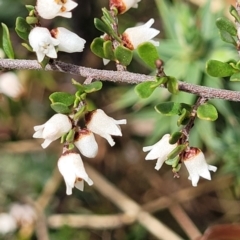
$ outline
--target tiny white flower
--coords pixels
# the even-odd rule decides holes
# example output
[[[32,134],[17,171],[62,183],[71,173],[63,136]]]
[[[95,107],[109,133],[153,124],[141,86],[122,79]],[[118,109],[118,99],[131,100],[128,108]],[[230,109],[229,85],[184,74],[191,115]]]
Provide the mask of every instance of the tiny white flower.
[[[74,186],[80,190],[83,191],[84,187],[84,181],[86,181],[89,185],[93,185],[93,181],[89,178],[87,173],[86,172],[81,158],[79,154],[71,152],[66,151],[66,152],[62,154],[58,161],[58,168],[64,179],[66,184],[66,194],[71,196],[72,192],[72,188],[74,188]]]
[[[75,138],[74,145],[78,148],[82,155],[89,158],[93,158],[97,155],[98,151],[98,145],[96,141],[93,133],[87,129],[83,129],[76,133]]]
[[[39,15],[40,16],[45,19],[52,19],[58,16],[67,17],[65,18],[70,18],[72,17],[72,13],[70,11],[75,8],[78,4],[75,2],[71,0],[37,0],[36,9]]]
[[[131,8],[136,8],[138,7],[138,3],[142,0],[110,0],[110,8],[114,8],[113,7],[117,8],[119,14],[122,14],[129,10]]]
[[[197,148],[191,147],[189,151],[185,152],[183,159],[183,161],[189,173],[189,177],[188,179],[192,181],[192,185],[195,187],[196,187],[199,180],[200,176],[208,180],[212,180],[211,179],[210,171],[216,172],[217,168],[217,167],[210,165],[207,164],[205,158],[205,157],[201,150]]]
[[[160,33],[160,31],[151,27],[154,22],[154,19],[150,19],[148,22],[142,25],[126,29],[124,33],[122,35],[123,40],[125,43],[126,47],[127,47],[132,50],[137,48],[138,46],[139,45],[145,42],[150,42],[156,46],[159,46],[159,42],[157,41],[152,40],[154,37]]]
[[[36,131],[33,136],[35,138],[41,138],[45,139],[45,140],[41,146],[44,148],[48,147],[52,141],[54,141],[59,138],[64,134],[70,131],[72,127],[72,124],[70,120],[66,115],[58,113],[58,114],[53,115],[45,124],[36,126],[34,128],[35,132]]]
[[[126,119],[118,120],[116,120],[106,115],[104,111],[100,109],[98,109],[88,113],[85,117],[86,123],[87,128],[94,133],[99,135],[107,140],[112,147],[115,143],[111,136],[111,135],[116,136],[122,136],[121,129],[119,125],[120,124],[126,124]]]
[[[173,144],[170,144],[169,142],[170,138],[170,134],[165,134],[158,142],[151,146],[143,147],[143,151],[145,152],[150,151],[145,158],[145,160],[153,160],[157,159],[157,163],[156,164],[155,169],[158,170],[162,167],[163,163],[167,160],[167,157],[171,151],[175,149],[177,147],[177,143]]]
[[[37,55],[38,62],[42,62],[46,54],[49,58],[57,58],[57,53],[55,47],[56,46],[59,44],[59,40],[56,39],[51,36],[51,34],[47,28],[41,27],[36,27],[32,29],[29,35],[29,43],[33,49],[34,53],[35,51]]]
[[[58,27],[58,28],[51,30],[51,35],[59,41],[58,48],[58,50],[61,51],[70,53],[77,52],[82,52],[84,48],[84,44],[87,42],[82,38],[80,37],[76,34],[62,27]]]
[[[12,72],[8,72],[0,75],[0,92],[8,96],[9,97],[16,99],[20,97],[23,94],[24,90],[24,89],[22,85],[19,80],[18,76],[14,73]]]
[[[6,213],[0,213],[0,234],[4,234],[3,235],[13,232],[17,229],[17,223],[16,221],[10,214]]]

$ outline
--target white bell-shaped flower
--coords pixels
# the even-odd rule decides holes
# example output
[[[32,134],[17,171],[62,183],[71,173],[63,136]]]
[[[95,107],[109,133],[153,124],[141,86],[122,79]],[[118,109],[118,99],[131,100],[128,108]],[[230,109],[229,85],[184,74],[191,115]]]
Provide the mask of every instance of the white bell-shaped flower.
[[[119,14],[122,14],[129,10],[131,8],[136,8],[138,7],[138,3],[142,0],[110,0],[110,8],[114,8],[113,7],[117,8]]]
[[[137,48],[138,46],[139,45],[145,42],[150,42],[156,46],[159,46],[159,42],[157,41],[152,40],[154,37],[160,33],[160,31],[151,27],[154,22],[154,19],[150,19],[148,22],[142,25],[126,29],[124,33],[122,34],[122,38],[125,43],[125,46],[130,49],[132,50]]]
[[[18,76],[15,73],[11,72],[7,72],[0,75],[0,92],[11,98],[17,99],[18,98],[23,94],[24,90],[24,89],[22,85],[19,80]]]
[[[81,130],[75,134],[75,138],[74,145],[79,149],[80,153],[86,157],[91,158],[97,157],[96,156],[98,152],[98,145],[96,141],[93,133],[87,129],[83,129]]]
[[[35,132],[36,131],[33,136],[35,138],[42,138],[46,140],[40,145],[44,148],[48,147],[52,141],[54,141],[59,138],[64,134],[70,131],[72,127],[72,124],[70,120],[66,115],[58,113],[58,114],[53,115],[45,124],[36,126],[34,128]]]
[[[177,147],[177,143],[175,144],[170,144],[169,142],[170,138],[170,134],[165,134],[158,142],[151,146],[142,147],[144,152],[150,151],[145,158],[145,160],[153,160],[157,159],[157,163],[156,164],[155,169],[158,170],[162,167],[163,163],[167,160],[167,157],[171,151],[172,151]]]
[[[85,117],[86,123],[87,128],[94,133],[99,135],[107,140],[112,147],[115,143],[111,136],[111,135],[116,136],[122,136],[121,128],[120,128],[119,124],[126,124],[126,119],[118,120],[116,120],[106,115],[104,111],[100,109],[98,109],[88,113]]]
[[[200,176],[208,180],[212,180],[211,179],[210,171],[216,172],[217,168],[217,167],[210,165],[207,164],[204,155],[200,149],[193,147],[192,147],[186,152],[185,153],[183,159],[183,161],[189,173],[189,175],[188,179],[192,181],[192,185],[195,187],[196,187],[199,180]]]
[[[57,53],[55,47],[56,46],[59,44],[59,40],[56,39],[51,36],[51,34],[47,28],[41,27],[36,27],[32,29],[29,35],[29,43],[31,46],[34,52],[36,52],[38,62],[42,62],[45,56],[47,56],[50,58],[57,58]]]
[[[18,226],[17,225],[16,219],[15,221],[14,217],[7,213],[0,213],[0,234],[3,235],[11,233],[17,230]]]
[[[86,42],[83,38],[80,37],[76,34],[62,27],[58,27],[58,28],[51,30],[51,35],[59,41],[58,47],[58,51],[68,52],[69,53],[78,52],[82,52],[84,48],[84,46]]]
[[[72,188],[74,188],[74,186],[80,190],[83,191],[84,187],[84,181],[86,181],[89,185],[93,185],[93,181],[89,178],[87,173],[86,172],[81,158],[79,154],[67,151],[66,152],[62,154],[58,161],[58,168],[64,179],[66,184],[66,194],[71,196],[72,192]]]
[[[52,19],[58,16],[67,17],[65,18],[70,18],[72,17],[72,13],[70,11],[75,8],[78,4],[75,2],[71,0],[37,0],[36,9],[39,15],[40,16],[45,19]]]

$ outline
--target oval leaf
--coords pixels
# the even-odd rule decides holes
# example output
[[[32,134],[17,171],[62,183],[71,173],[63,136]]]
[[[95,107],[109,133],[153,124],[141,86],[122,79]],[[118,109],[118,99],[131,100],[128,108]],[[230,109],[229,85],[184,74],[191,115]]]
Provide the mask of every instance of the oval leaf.
[[[169,143],[172,144],[178,143],[177,142],[180,138],[182,135],[182,133],[180,132],[174,132],[171,136],[169,140]]]
[[[104,32],[102,33],[108,33],[106,34],[111,35],[111,31],[107,25],[101,20],[97,18],[94,18],[94,24],[96,28],[100,31]]]
[[[236,71],[232,66],[227,63],[222,62],[217,60],[209,60],[207,63],[206,68],[207,72],[210,76],[217,77],[225,77],[230,76],[236,72]]]
[[[57,102],[58,103],[53,103],[50,105],[53,110],[58,113],[67,114],[69,114],[71,111],[65,104]]]
[[[90,93],[98,91],[102,89],[102,82],[100,81],[96,81],[91,83],[90,84],[84,85],[83,86],[84,90],[86,93]]]
[[[75,96],[69,93],[63,92],[56,92],[52,93],[49,97],[50,101],[53,103],[61,103],[68,107],[74,104],[75,98]]]
[[[185,104],[186,103],[169,102],[163,102],[165,103],[161,103],[156,106],[155,105],[155,110],[159,113],[163,114],[167,116],[181,115],[182,111],[183,108],[188,109],[186,110],[191,111],[191,105]]]
[[[183,144],[184,145],[179,145],[173,150],[168,154],[167,159],[171,159],[177,157],[180,153],[186,149],[187,145]]]
[[[103,44],[103,48],[104,56],[106,59],[110,59],[112,61],[116,60],[115,59],[113,48],[112,43],[111,41],[105,41]]]
[[[158,85],[156,87],[156,82],[152,81],[149,81],[145,82],[138,84],[135,88],[136,93],[142,98],[147,98],[151,95]]]
[[[2,40],[2,46],[4,51],[8,58],[13,59],[14,59],[14,53],[12,45],[10,38],[8,27],[3,23],[2,24],[3,31]]]
[[[212,104],[206,103],[198,107],[197,112],[197,117],[203,120],[214,121],[218,118],[218,113],[216,109]]]
[[[15,30],[19,37],[26,41],[28,41],[28,36],[31,30],[31,26],[27,23],[25,19],[21,17],[19,17],[16,19]]]
[[[220,35],[222,40],[225,42],[233,44],[235,47],[237,44],[236,42],[235,39],[231,36],[232,35],[227,32],[223,30],[220,30]]]
[[[114,52],[115,56],[115,57],[120,63],[121,64],[125,66],[127,66],[131,63],[133,55],[133,52],[129,49],[123,46],[118,46],[115,50]]]
[[[222,30],[227,32],[233,36],[236,36],[237,34],[237,30],[234,23],[228,19],[223,17],[221,17],[216,20],[216,25],[222,32]]]
[[[230,81],[240,81],[240,72],[236,72],[238,73],[235,73],[230,77]]]
[[[101,38],[95,38],[91,44],[90,47],[92,52],[99,57],[104,58],[105,58],[105,57],[103,49],[104,40]]]
[[[159,59],[159,56],[156,48],[153,44],[149,42],[144,42],[146,43],[140,44],[137,48],[137,52],[140,58],[149,66],[153,68],[156,68],[155,62]]]
[[[177,94],[178,92],[178,80],[177,82],[176,78],[172,77],[168,77],[167,86],[168,91],[173,94]]]

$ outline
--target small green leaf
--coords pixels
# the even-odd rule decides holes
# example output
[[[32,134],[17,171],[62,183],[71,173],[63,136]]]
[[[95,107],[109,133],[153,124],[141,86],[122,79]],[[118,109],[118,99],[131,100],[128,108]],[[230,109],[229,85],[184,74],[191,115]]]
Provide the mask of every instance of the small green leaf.
[[[91,44],[90,47],[92,52],[99,57],[104,58],[105,58],[104,52],[103,49],[104,39],[97,37],[99,38],[95,38]]]
[[[16,19],[15,30],[20,38],[21,38],[26,41],[28,41],[28,36],[31,30],[31,26],[27,23],[25,19],[21,17],[19,17]]]
[[[230,81],[240,81],[240,72],[236,72],[238,73],[235,73],[230,77]]]
[[[206,103],[204,104],[199,106],[197,110],[197,114],[198,118],[203,119],[201,120],[215,121],[218,117],[218,113],[216,109],[212,104]]]
[[[12,45],[10,38],[10,36],[8,28],[3,22],[2,24],[3,31],[2,38],[2,46],[4,51],[8,58],[13,59],[14,59],[14,53]]]
[[[240,17],[235,7],[231,5],[230,8],[229,13],[230,11],[230,13],[235,19],[239,24],[240,22]]]
[[[171,159],[177,157],[180,153],[186,149],[187,145],[183,144],[184,145],[179,145],[173,150],[168,154],[167,159]]]
[[[80,119],[83,115],[84,111],[85,113],[86,107],[87,106],[82,106],[74,116],[73,119],[76,120]]]
[[[175,158],[166,160],[165,162],[167,165],[174,166],[172,165],[176,166],[177,165],[179,161],[179,157],[177,157]]]
[[[233,36],[236,36],[237,34],[237,30],[234,23],[228,19],[224,17],[221,17],[216,20],[216,25],[222,32],[222,30],[227,32]]]
[[[75,133],[75,130],[73,129],[71,129],[68,133],[66,137],[66,141],[69,142],[73,142]]]
[[[26,22],[31,25],[33,24],[37,24],[38,22],[38,18],[34,16],[29,16],[27,17],[26,18]]]
[[[158,52],[156,48],[153,44],[149,42],[144,42],[146,43],[140,44],[137,48],[137,52],[140,58],[149,66],[153,68],[157,68],[156,67],[155,63],[157,62],[155,61],[159,59],[159,57]]]
[[[83,85],[84,90],[86,93],[90,93],[98,91],[102,89],[102,82],[100,81],[96,81],[94,82],[93,82],[89,84]]]
[[[73,105],[75,100],[75,96],[69,93],[63,92],[56,92],[52,93],[49,97],[49,98],[52,104],[53,103],[62,103],[67,106],[69,107],[69,106]]]
[[[141,83],[136,86],[135,89],[135,90],[139,97],[144,98],[148,98],[158,86],[157,84],[156,86],[156,82],[152,81],[147,81],[142,83]]]
[[[115,50],[114,52],[115,56],[115,57],[120,63],[121,64],[125,66],[127,66],[131,63],[133,55],[133,52],[129,49],[123,46],[118,46]]]
[[[185,104],[186,103],[169,102],[165,102],[161,103],[156,106],[155,105],[155,110],[159,113],[166,115],[166,116],[181,115],[182,111],[184,108],[188,110],[189,111],[191,111],[191,105]]]
[[[170,137],[169,142],[170,144],[174,144],[177,143],[177,142],[180,138],[182,135],[182,133],[180,132],[174,132]]]
[[[25,5],[25,6],[29,13],[30,12],[32,11],[35,10],[35,7],[32,5]]]
[[[115,59],[113,48],[112,43],[111,41],[105,41],[103,44],[103,46],[104,58],[109,59],[112,61],[116,60]]]
[[[223,41],[234,45],[235,47],[237,44],[235,40],[232,36],[230,36],[232,35],[227,32],[223,30],[220,30],[220,34],[221,38]]]
[[[68,114],[72,111],[64,104],[59,102],[55,103],[53,103],[50,105],[53,110],[58,113],[67,114]]]
[[[28,50],[28,51],[33,52],[33,49],[32,48],[29,44],[25,43],[20,44]]]
[[[216,60],[209,60],[207,63],[206,68],[207,72],[210,76],[217,77],[225,77],[230,76],[236,72],[236,70],[228,63],[223,62]]]
[[[73,79],[72,78],[72,83],[77,89],[79,93],[80,91],[80,94],[84,93],[85,89],[84,91],[84,86],[80,83]]]
[[[177,94],[178,92],[178,80],[177,82],[176,78],[172,77],[168,77],[167,86],[169,92],[173,94]]]
[[[94,18],[94,24],[96,28],[100,31],[104,33],[108,33],[106,34],[111,35],[111,31],[109,27],[110,26],[108,26],[101,20],[97,18]]]
[[[188,120],[189,122],[190,113],[191,112],[187,111],[184,107],[181,112],[181,114],[178,120],[177,119],[177,124],[178,126],[187,124]]]

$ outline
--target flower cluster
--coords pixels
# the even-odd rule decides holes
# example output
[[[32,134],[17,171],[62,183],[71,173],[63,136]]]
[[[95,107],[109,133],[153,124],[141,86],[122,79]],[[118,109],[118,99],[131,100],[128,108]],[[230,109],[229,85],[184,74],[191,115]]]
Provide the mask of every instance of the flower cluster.
[[[74,135],[73,142],[83,156],[90,158],[94,158],[98,152],[98,145],[95,139],[94,134],[99,135],[107,140],[112,147],[115,143],[111,136],[122,136],[121,130],[119,124],[127,124],[125,119],[120,120],[116,120],[106,115],[104,111],[100,109],[95,110],[85,114],[86,128],[81,129],[77,126],[74,125],[74,121],[68,116],[60,113],[53,115],[47,122],[42,125],[35,126],[34,129],[36,131],[33,135],[34,138],[43,138],[44,140],[42,147],[45,148],[49,146],[51,142],[52,142],[66,134],[71,130],[74,129],[75,133]],[[60,172],[63,176],[67,187],[67,194],[70,195],[74,186],[82,191],[84,186],[83,184],[83,180],[87,182],[90,186],[94,183],[88,176],[85,170],[82,159],[80,154],[74,152],[65,147],[62,154],[58,161],[58,167]]]
[[[197,148],[193,147],[189,147],[182,155],[181,161],[183,162],[187,169],[189,173],[189,177],[188,179],[192,181],[192,186],[196,187],[199,180],[200,176],[208,180],[212,180],[211,179],[210,171],[216,172],[217,168],[217,167],[211,165],[207,165],[205,157],[201,150]],[[143,147],[143,151],[145,152],[150,151],[145,158],[145,160],[153,160],[157,159],[157,163],[156,164],[155,169],[158,170],[162,167],[163,163],[167,160],[169,155],[178,145],[178,143],[172,144],[169,143],[170,138],[170,134],[165,134],[157,143],[151,146]]]
[[[37,56],[38,62],[42,62],[45,56],[52,58],[57,58],[57,51],[61,51],[69,53],[78,52],[82,52],[86,41],[80,37],[76,34],[62,27],[55,28],[50,31],[44,27],[34,27],[31,31],[28,37],[30,45]],[[57,0],[59,1],[51,0],[38,0],[37,2],[36,9],[40,17],[47,19],[51,19],[60,16],[69,18],[73,15],[70,11],[78,5],[78,4],[71,0]]]

